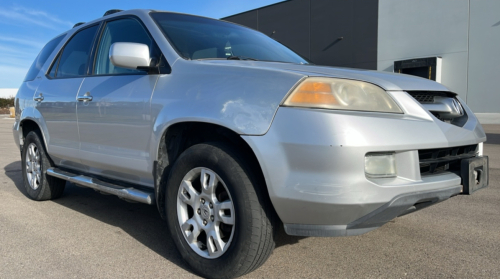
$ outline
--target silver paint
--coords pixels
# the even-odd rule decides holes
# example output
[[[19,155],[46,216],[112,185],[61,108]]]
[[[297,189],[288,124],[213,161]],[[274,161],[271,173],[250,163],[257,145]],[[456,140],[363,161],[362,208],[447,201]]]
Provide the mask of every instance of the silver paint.
[[[466,112],[471,116],[463,128],[437,120],[420,105],[413,106],[407,102],[416,103],[407,93],[392,94],[396,101],[406,110],[404,115],[362,112],[344,112],[316,109],[280,108],[268,133],[263,136],[243,136],[254,151],[261,165],[272,201],[283,223],[344,225],[366,214],[400,194],[460,185],[460,177],[452,173],[420,177],[417,150],[425,149],[467,145],[485,141],[486,137],[480,125],[470,111]],[[396,152],[398,178],[377,179],[367,178],[364,172],[364,157],[367,152]],[[320,214],[324,210],[343,214]]]
[[[177,198],[177,212],[178,222],[185,240],[192,250],[202,257],[209,259],[213,259],[218,258],[224,254],[230,246],[234,233],[236,220],[233,202],[230,194],[223,180],[212,170],[205,168],[195,168],[187,173],[179,186]],[[231,226],[231,234],[227,242],[222,239],[220,226],[223,224]],[[216,187],[223,187],[228,196],[228,200],[220,201],[216,195]],[[194,180],[199,180],[201,187],[201,192],[198,192],[193,186]],[[203,231],[206,236],[205,243],[199,241],[198,238]],[[189,216],[189,207],[192,209],[193,215]],[[227,210],[231,213],[229,215],[225,214]]]
[[[464,126],[460,127],[440,121],[405,91],[450,91],[439,83],[411,76],[371,71],[271,62],[224,60],[186,60],[178,56],[149,15],[149,10],[130,10],[103,17],[68,31],[65,39],[49,58],[36,79],[22,84],[16,97],[16,121],[13,128],[16,144],[22,145],[21,127],[24,120],[31,120],[39,125],[48,153],[57,165],[153,188],[153,163],[157,159],[161,138],[172,124],[184,122],[200,122],[216,124],[227,128],[242,136],[258,158],[272,202],[282,221],[286,224],[345,226],[351,222],[373,211],[397,195],[421,191],[442,189],[459,185],[461,178],[452,173],[426,176],[419,175],[418,149],[447,147],[480,143],[486,140],[485,133],[470,109],[458,98],[468,118]],[[158,45],[172,69],[170,74],[140,76],[108,76],[49,80],[44,75],[61,45],[76,31],[101,20],[123,15],[134,15],[141,19]],[[335,77],[369,82],[384,88],[405,112],[400,115],[379,113],[279,107],[289,92],[303,79],[310,76]],[[367,152],[396,152],[398,178],[367,178],[364,173],[364,157]],[[32,99],[41,92],[45,99],[38,101]],[[86,95],[93,99],[77,101]]]
[[[146,67],[150,66],[150,51],[148,46],[144,44],[136,43],[129,43],[119,42],[111,45],[109,55],[110,62],[115,66],[130,69],[137,69],[137,67]]]
[[[154,194],[151,192],[147,192],[137,189],[130,187],[124,187],[101,181],[97,179],[83,175],[79,175],[56,168],[48,168],[47,171],[47,175],[65,180],[75,184],[94,189],[99,192],[114,195],[120,198],[128,201],[145,203],[146,204],[154,204],[155,202]]]
[[[142,185],[149,186],[153,184],[152,175],[152,161],[149,155],[152,123],[150,100],[159,75],[118,75],[116,76],[97,76],[87,77],[83,83],[78,93],[79,98],[88,93],[93,97],[92,101],[81,101],[77,103],[77,109],[80,153],[79,154],[80,162],[84,165],[85,171],[91,173]]]

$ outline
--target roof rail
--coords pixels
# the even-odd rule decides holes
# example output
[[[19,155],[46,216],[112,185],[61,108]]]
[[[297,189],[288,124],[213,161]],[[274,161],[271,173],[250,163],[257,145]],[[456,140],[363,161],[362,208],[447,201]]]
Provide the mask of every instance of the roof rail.
[[[73,27],[74,28],[81,25],[85,24],[85,22],[80,22],[76,23]]]
[[[114,9],[106,11],[104,15],[103,16],[103,17],[111,14],[117,13],[122,11],[124,10],[117,9]]]

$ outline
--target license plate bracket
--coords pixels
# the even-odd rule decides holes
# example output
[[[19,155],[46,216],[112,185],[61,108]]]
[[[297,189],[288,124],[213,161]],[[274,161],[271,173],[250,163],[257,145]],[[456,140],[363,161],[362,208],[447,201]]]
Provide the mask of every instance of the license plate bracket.
[[[466,159],[461,160],[461,173],[463,188],[463,194],[470,195],[476,191],[486,187],[489,185],[489,173],[488,169],[489,161],[488,156],[484,156],[480,157],[477,157]]]

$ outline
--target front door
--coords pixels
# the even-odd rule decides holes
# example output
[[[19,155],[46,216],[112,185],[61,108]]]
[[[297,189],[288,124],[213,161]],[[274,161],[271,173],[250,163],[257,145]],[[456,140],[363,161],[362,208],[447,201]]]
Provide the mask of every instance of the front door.
[[[149,155],[149,147],[152,130],[152,122],[150,108],[150,98],[159,75],[149,75],[143,71],[120,68],[113,65],[109,58],[109,50],[111,45],[116,42],[131,42],[142,43],[154,48],[154,43],[144,27],[136,18],[123,18],[106,22],[97,49],[93,74],[84,81],[79,92],[77,108],[80,139],[80,153],[82,162],[90,173],[110,178],[143,185],[153,185],[151,166],[153,161]]]

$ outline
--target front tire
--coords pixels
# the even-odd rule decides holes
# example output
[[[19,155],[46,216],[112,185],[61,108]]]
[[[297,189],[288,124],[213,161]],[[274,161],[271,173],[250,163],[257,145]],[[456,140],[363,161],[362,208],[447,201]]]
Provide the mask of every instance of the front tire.
[[[272,208],[267,196],[263,193],[257,183],[262,183],[252,172],[236,151],[229,146],[218,143],[194,145],[182,153],[172,168],[166,187],[166,206],[167,220],[174,241],[184,260],[201,276],[211,278],[234,278],[253,271],[265,262],[274,249],[273,229],[274,221]]]
[[[23,183],[29,198],[38,201],[56,199],[62,196],[65,187],[66,181],[64,180],[49,176],[46,173],[47,169],[51,167],[51,163],[48,157],[43,144],[42,143],[41,138],[37,132],[31,130],[25,138],[22,155],[22,163]]]

